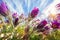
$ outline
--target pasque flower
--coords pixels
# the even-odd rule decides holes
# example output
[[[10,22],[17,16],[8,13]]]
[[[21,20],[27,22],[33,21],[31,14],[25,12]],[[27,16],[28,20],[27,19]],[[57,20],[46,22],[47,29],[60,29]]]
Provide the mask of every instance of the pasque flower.
[[[4,16],[5,16],[8,14],[6,13],[8,10],[7,6],[5,2],[2,2],[0,5],[0,14]]]
[[[59,28],[59,24],[60,25],[57,21],[58,20],[54,20],[52,23],[52,28]]]
[[[36,6],[31,12],[31,16],[32,18],[36,17],[39,11],[39,10]]]
[[[44,26],[48,23],[46,22],[48,21],[44,20],[37,26],[37,29],[41,30],[39,31],[44,31]]]
[[[47,23],[47,22],[48,21],[44,20],[36,27],[39,29],[44,27]]]
[[[13,13],[12,16],[14,20],[13,19],[14,23],[13,21],[14,25],[16,25],[18,24],[19,17],[18,19],[18,14],[17,13]]]

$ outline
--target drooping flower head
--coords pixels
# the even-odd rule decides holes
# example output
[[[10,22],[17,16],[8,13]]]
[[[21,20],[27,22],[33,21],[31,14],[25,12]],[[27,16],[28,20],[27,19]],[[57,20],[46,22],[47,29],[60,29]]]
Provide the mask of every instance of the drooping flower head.
[[[45,21],[44,19],[37,27],[37,29],[43,29],[44,27],[47,23],[46,19]]]
[[[0,14],[4,16],[5,16],[8,14],[6,13],[8,10],[7,6],[5,2],[2,2],[0,5]]]
[[[31,12],[31,16],[32,18],[36,17],[39,11],[40,10],[36,7],[34,7],[34,8]]]

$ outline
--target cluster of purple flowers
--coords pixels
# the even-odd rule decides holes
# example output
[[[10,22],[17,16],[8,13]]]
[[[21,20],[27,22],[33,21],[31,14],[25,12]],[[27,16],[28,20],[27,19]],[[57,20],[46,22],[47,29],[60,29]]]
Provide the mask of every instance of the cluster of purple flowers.
[[[50,27],[45,25],[49,24],[48,23],[48,21],[46,20],[42,20],[37,26],[38,31],[43,32],[46,30],[51,29],[49,28],[57,29],[55,28],[59,29],[60,27],[60,14],[57,14],[57,16],[55,20],[51,21]],[[1,2],[0,9],[0,14],[4,16],[8,15],[7,11],[8,11],[7,5],[3,2],[2,4]],[[31,12],[30,14],[31,18],[35,18],[39,12],[39,8],[35,7]],[[12,14],[12,16],[13,20],[14,18],[14,23],[13,21],[14,25],[17,25],[19,20],[19,19],[18,15],[19,14],[16,13]],[[58,7],[59,7],[59,6],[58,5]]]

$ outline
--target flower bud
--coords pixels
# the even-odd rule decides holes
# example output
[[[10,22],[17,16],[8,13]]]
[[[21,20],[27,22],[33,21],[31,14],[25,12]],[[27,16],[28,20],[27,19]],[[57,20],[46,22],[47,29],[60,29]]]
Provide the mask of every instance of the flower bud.
[[[32,18],[36,17],[39,11],[40,10],[36,7],[32,10],[31,15]]]

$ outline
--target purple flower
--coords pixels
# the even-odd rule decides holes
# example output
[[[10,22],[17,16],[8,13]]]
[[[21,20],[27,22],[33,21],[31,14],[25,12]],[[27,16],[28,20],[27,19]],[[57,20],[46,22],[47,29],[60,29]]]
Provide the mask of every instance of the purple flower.
[[[40,23],[45,26],[47,23],[47,22],[48,21],[44,20]]]
[[[48,21],[44,20],[37,26],[37,29],[41,30],[39,31],[44,31],[44,26],[48,23],[46,22]]]
[[[8,11],[7,5],[3,2],[0,4],[0,14],[4,16],[8,15],[7,14],[6,12]]]
[[[13,18],[17,18],[18,16],[18,14],[17,13],[13,13],[12,16]]]
[[[32,18],[36,17],[39,11],[40,10],[36,7],[32,10],[31,15]]]
[[[18,23],[19,17],[18,19],[18,14],[17,13],[13,13],[12,16],[14,20],[13,21],[14,25],[16,26]]]
[[[59,24],[60,25],[57,21],[58,20],[54,20],[52,23],[52,28],[59,28]]]

